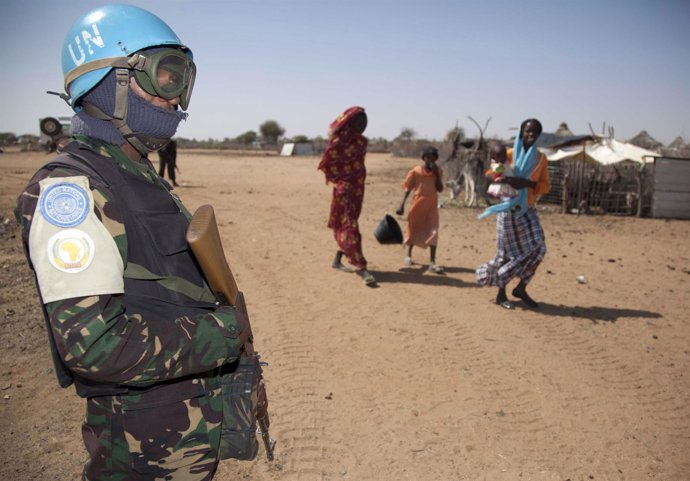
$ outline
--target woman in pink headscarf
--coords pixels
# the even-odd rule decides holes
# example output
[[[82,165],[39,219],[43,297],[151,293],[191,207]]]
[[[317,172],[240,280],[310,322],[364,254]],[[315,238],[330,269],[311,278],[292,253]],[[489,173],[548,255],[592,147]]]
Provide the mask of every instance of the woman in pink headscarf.
[[[367,285],[375,282],[374,276],[367,271],[367,262],[362,253],[361,236],[358,223],[363,201],[366,173],[364,162],[368,142],[367,138],[362,135],[367,125],[367,117],[363,108],[356,106],[348,109],[337,117],[329,126],[329,137],[328,144],[318,168],[324,172],[327,183],[333,183],[333,190],[328,227],[333,229],[338,248],[332,267],[345,271],[349,270],[342,263],[342,256],[345,255],[350,263],[356,268],[356,272]]]

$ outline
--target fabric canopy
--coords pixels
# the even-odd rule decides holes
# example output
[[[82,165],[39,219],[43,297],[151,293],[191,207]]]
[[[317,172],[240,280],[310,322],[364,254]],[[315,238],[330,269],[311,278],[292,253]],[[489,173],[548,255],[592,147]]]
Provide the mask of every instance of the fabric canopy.
[[[540,150],[546,154],[549,161],[555,161],[567,158],[573,158],[598,162],[604,165],[614,164],[623,161],[632,161],[640,163],[645,163],[653,161],[655,156],[659,158],[660,154],[631,144],[619,141],[615,139],[601,139],[598,141],[593,141],[589,140],[581,144],[568,146],[561,148],[541,148]]]

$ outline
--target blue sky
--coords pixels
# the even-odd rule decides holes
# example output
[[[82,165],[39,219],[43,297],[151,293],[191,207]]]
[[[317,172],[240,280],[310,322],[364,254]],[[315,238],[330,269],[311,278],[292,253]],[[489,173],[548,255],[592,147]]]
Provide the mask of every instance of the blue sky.
[[[165,20],[192,50],[199,70],[187,120],[178,131],[179,136],[199,139],[232,137],[257,128],[264,120],[275,119],[286,129],[286,135],[326,136],[328,124],[347,106],[362,105],[369,113],[368,137],[395,138],[403,128],[411,128],[421,137],[441,139],[457,123],[473,136],[477,132],[468,115],[483,123],[491,116],[487,134],[507,138],[525,117],[539,117],[547,131],[554,131],[562,120],[577,134],[589,133],[588,122],[600,133],[604,122],[614,127],[616,138],[628,139],[643,129],[666,144],[678,136],[690,139],[690,0],[569,1],[332,0],[151,0],[128,2],[146,8]],[[2,112],[0,132],[38,133],[38,118],[71,113],[64,101],[43,92],[62,89],[60,50],[67,31],[80,15],[105,3],[86,0],[3,0],[0,6]]]

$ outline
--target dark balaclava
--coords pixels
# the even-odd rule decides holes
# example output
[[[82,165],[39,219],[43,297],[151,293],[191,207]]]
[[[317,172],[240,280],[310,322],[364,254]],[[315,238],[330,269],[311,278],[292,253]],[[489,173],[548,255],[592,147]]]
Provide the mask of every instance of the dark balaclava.
[[[179,110],[169,110],[158,107],[140,97],[128,87],[128,106],[126,122],[133,132],[156,138],[171,139],[174,135],[180,121],[187,118],[188,114]],[[72,118],[70,133],[93,137],[118,146],[127,142],[120,131],[111,121],[98,119],[88,114],[84,111],[80,111]],[[115,105],[116,77],[113,69],[99,84],[83,97],[82,101],[93,104],[108,115],[113,115]]]

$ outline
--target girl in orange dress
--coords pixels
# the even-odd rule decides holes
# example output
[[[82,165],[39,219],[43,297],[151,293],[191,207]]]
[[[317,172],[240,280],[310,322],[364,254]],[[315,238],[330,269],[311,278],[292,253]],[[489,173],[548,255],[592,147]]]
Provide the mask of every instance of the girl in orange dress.
[[[402,185],[405,193],[400,206],[395,213],[403,215],[406,201],[410,193],[414,191],[412,204],[408,216],[408,221],[405,231],[404,244],[408,246],[408,253],[404,260],[406,265],[412,265],[412,250],[414,246],[425,248],[430,247],[430,263],[428,270],[437,273],[443,272],[443,268],[436,264],[436,252],[438,237],[439,222],[438,203],[438,193],[443,190],[442,171],[436,163],[438,159],[438,150],[433,147],[426,147],[421,154],[424,164],[415,167],[409,171],[405,180]]]
[[[362,107],[354,106],[341,113],[329,127],[329,141],[318,168],[324,172],[326,183],[333,183],[333,190],[328,227],[332,229],[339,248],[331,266],[344,271],[349,271],[342,263],[343,254],[355,268],[357,273],[367,285],[375,283],[375,278],[367,269],[367,262],[362,253],[362,242],[358,221],[362,207],[365,186],[366,170],[364,162],[368,143],[368,139],[362,135],[367,125],[367,115]]]

